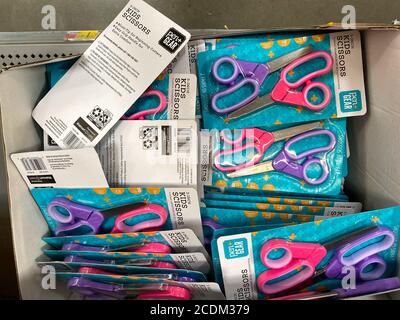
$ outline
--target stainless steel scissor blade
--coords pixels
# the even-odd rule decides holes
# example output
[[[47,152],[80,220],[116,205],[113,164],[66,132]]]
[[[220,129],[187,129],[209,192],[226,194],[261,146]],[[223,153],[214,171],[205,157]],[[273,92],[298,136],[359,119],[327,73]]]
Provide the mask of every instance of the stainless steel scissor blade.
[[[227,174],[228,178],[236,178],[246,176],[253,175],[265,172],[267,172],[275,170],[272,165],[272,161],[268,161],[254,165],[253,166],[241,169]]]
[[[323,122],[319,121],[314,122],[301,125],[271,132],[273,134],[274,138],[274,142],[285,140],[292,137],[296,136],[304,132],[305,132],[321,127],[321,126]]]
[[[314,48],[313,47],[312,45],[309,45],[282,56],[267,63],[265,64],[268,66],[269,72],[270,73],[276,72],[277,71],[289,64],[295,60],[304,56],[312,52]]]
[[[267,94],[267,95],[257,98],[248,104],[244,107],[236,110],[231,113],[228,114],[227,117],[228,120],[235,119],[254,112],[269,106],[275,103],[275,101],[271,98],[270,94]]]

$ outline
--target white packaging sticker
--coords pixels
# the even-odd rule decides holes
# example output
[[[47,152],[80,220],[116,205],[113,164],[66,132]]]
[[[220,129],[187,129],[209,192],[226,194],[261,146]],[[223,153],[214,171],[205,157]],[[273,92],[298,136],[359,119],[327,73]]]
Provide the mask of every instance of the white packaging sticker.
[[[210,272],[210,265],[203,253],[183,253],[181,254],[171,254],[171,257],[176,265],[179,269],[184,269],[198,271],[207,274]]]
[[[211,160],[212,152],[212,137],[209,131],[202,130],[200,131],[199,152],[199,183],[198,181],[199,188],[203,188],[205,186],[212,186],[212,158]]]
[[[195,119],[196,107],[197,78],[194,74],[192,74],[171,74],[169,78],[168,103],[168,120],[188,120]]]
[[[161,231],[159,233],[171,247],[174,252],[181,253],[188,253],[199,252],[203,254],[209,262],[211,261],[209,255],[199,239],[191,229],[178,229],[180,230]]]
[[[367,108],[365,89],[363,70],[362,51],[361,36],[359,31],[349,31],[334,33],[330,33],[330,41],[332,54],[334,62],[333,67],[333,72],[336,100],[337,118],[341,117],[360,116],[366,114]]]
[[[362,203],[356,202],[334,202],[334,207],[337,208],[348,208],[353,209],[355,213],[358,213],[362,211]]]
[[[11,158],[30,189],[42,187],[67,188],[109,188],[108,184],[100,163],[99,158],[94,148],[86,148],[78,150],[66,150],[44,151],[11,154]]]
[[[186,287],[186,288],[190,290],[191,294],[191,300],[225,300],[225,297],[222,292],[219,285],[217,283],[207,282],[180,282],[180,286]]]
[[[326,207],[324,210],[324,216],[334,217],[338,217],[342,216],[356,213],[354,209],[352,208],[348,208],[330,207]]]
[[[96,145],[159,75],[186,44],[190,38],[190,34],[166,17],[141,0],[131,0],[126,6],[85,52],[81,57],[39,103],[33,112],[33,117],[61,148],[79,148]]]
[[[110,185],[119,187],[142,186],[197,186],[197,126],[195,120],[165,121],[158,121],[146,120],[144,121],[120,121],[99,144],[96,148],[99,154],[102,165]]]
[[[256,274],[255,276],[252,242],[250,233],[245,234],[242,234],[222,237],[218,238],[217,243],[221,269],[224,283],[225,293],[227,300],[257,300]]]
[[[199,202],[198,195],[196,190],[191,188],[166,188],[165,190],[171,221],[174,229],[183,229],[188,228],[194,231],[197,237],[203,242],[203,232],[201,216],[199,206]]]

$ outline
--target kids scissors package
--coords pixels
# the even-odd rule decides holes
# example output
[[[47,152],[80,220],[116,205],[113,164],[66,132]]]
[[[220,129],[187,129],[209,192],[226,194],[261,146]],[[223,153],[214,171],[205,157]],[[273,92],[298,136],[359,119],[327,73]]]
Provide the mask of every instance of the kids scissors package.
[[[215,239],[216,231],[224,230],[234,228],[249,228],[249,231],[241,231],[244,232],[250,232],[251,228],[259,226],[261,231],[264,228],[275,228],[287,225],[291,225],[321,220],[332,217],[315,214],[299,214],[283,212],[275,212],[251,210],[230,209],[214,208],[202,208],[201,211],[202,216],[203,232],[205,239],[205,244],[210,244],[211,240]]]
[[[362,115],[366,113],[366,103],[362,64],[361,41],[359,31],[348,31],[337,33],[325,34],[289,39],[285,41],[271,41],[268,46],[256,44],[205,52],[198,54],[198,65],[201,99],[203,111],[204,125],[205,129],[213,129],[259,127],[271,127],[275,125]]]
[[[261,196],[238,194],[219,193],[213,192],[215,193],[205,193],[204,200],[219,200],[232,203],[237,202],[248,202],[258,204],[260,204],[260,208],[264,204],[280,205],[301,206],[310,206],[325,207],[351,209],[356,213],[361,212],[362,208],[362,203],[358,202],[348,202],[341,199],[337,200],[329,199],[308,198],[303,198],[292,196],[278,196],[274,195],[268,196]]]
[[[82,266],[89,266],[102,268],[106,266],[135,266],[151,268],[172,269],[182,269],[193,270],[208,274],[210,271],[210,264],[206,257],[201,252],[191,253],[173,253],[127,252],[118,252],[96,251],[92,248],[82,248],[86,246],[81,246],[81,248],[73,250],[50,250],[46,249],[43,251],[45,255],[55,261],[62,261],[67,264],[72,263],[79,264]]]
[[[217,300],[224,300],[225,298],[218,284],[211,282],[202,282],[176,281],[165,279],[158,279],[154,277],[126,276],[122,276],[111,274],[70,273],[63,273],[61,272],[56,275],[62,279],[66,279],[68,289],[77,294],[84,300],[204,300],[208,299]]]
[[[53,248],[65,251],[71,251],[113,252],[158,253],[193,253],[200,252],[209,260],[209,256],[202,243],[191,229],[177,229],[179,230],[124,233],[115,234],[117,233],[90,235],[55,237],[43,237],[43,241]]]
[[[40,209],[52,233],[57,236],[100,234],[112,233],[113,234],[134,232],[191,228],[202,240],[202,232],[199,208],[196,189],[172,188],[125,188],[74,189],[40,188],[32,190],[32,194]]]
[[[43,261],[36,264],[40,267],[45,266],[53,266],[56,270],[56,272],[74,272],[96,274],[105,274],[124,275],[128,276],[132,275],[137,276],[143,276],[169,280],[179,281],[202,282],[208,281],[206,277],[202,272],[183,269],[170,269],[166,270],[165,268],[130,265],[97,264],[93,263],[77,262],[51,261]]]
[[[288,292],[295,293],[310,286],[326,279],[339,280],[346,276],[353,277],[358,285],[393,276],[397,268],[398,240],[400,224],[400,207],[385,209],[328,219],[297,225],[257,232],[220,237],[217,241],[213,242],[213,254],[214,264],[218,279],[222,279],[227,299],[262,299],[284,295]]]
[[[290,193],[313,195],[336,196],[342,193],[342,181],[347,172],[345,164],[347,160],[346,149],[346,119],[341,119],[310,123],[292,127],[281,130],[269,131],[256,128],[250,128],[234,130],[211,131],[211,163],[209,167],[212,171],[210,179],[206,184],[221,188],[232,188],[274,191]]]
[[[270,203],[254,202],[225,201],[220,200],[204,199],[200,201],[208,208],[236,209],[241,210],[251,210],[255,211],[259,210],[278,213],[283,212],[294,214],[311,214],[325,216],[340,216],[348,214],[359,213],[352,208],[339,208],[335,207],[315,206],[291,205]]]

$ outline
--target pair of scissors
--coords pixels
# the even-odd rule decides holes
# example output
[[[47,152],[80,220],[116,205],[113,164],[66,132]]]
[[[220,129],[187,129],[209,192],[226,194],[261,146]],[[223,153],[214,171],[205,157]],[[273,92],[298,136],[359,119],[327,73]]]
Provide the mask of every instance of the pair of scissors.
[[[395,234],[389,229],[384,227],[372,226],[367,228],[361,229],[322,244],[316,243],[292,242],[282,239],[273,239],[266,242],[262,247],[260,253],[261,262],[269,269],[261,273],[257,279],[257,285],[260,291],[266,294],[275,294],[286,291],[290,289],[297,288],[306,281],[310,279],[319,279],[323,276],[330,278],[336,278],[340,275],[337,271],[336,265],[347,266],[352,266],[357,270],[356,275],[359,280],[367,281],[381,277],[386,270],[386,262],[381,258],[377,260],[377,254],[390,248],[393,244],[395,240]],[[318,266],[327,255],[328,251],[339,248],[329,262],[328,266],[317,271]],[[284,254],[280,257],[276,259],[271,259],[269,254],[283,250]],[[366,272],[370,267],[374,267],[372,271]],[[372,241],[383,238],[378,242]]]
[[[318,81],[313,81],[313,79],[323,76],[331,72],[333,65],[333,59],[331,55],[324,51],[315,51],[299,58],[285,67],[281,72],[280,79],[273,89],[270,94],[258,98],[260,87],[260,80],[265,80],[265,78],[258,79],[258,68],[251,71],[246,70],[243,66],[239,69],[238,62],[232,58],[224,57],[224,60],[219,62],[213,70],[213,74],[217,81],[231,86],[230,88],[216,94],[212,97],[211,104],[213,110],[219,113],[228,113],[227,119],[235,119],[255,112],[259,110],[273,105],[278,102],[288,104],[294,106],[302,106],[314,112],[320,111],[328,106],[332,98],[332,93],[330,88],[325,83]],[[251,83],[254,89],[253,93],[248,97],[237,103],[232,106],[222,109],[218,108],[217,103],[218,99],[240,90],[243,86]],[[318,58],[325,59],[325,66],[321,69],[312,72],[294,82],[288,82],[288,74],[301,65]],[[223,79],[217,75],[218,67],[223,63],[231,63],[234,67],[234,73],[229,79]],[[320,90],[324,96],[320,103],[315,103],[309,99],[309,93],[314,89]],[[234,82],[239,76],[237,69],[241,70],[244,69],[241,73],[244,79],[235,84]]]
[[[62,251],[75,251],[98,252],[114,252],[125,251],[139,253],[163,253],[167,254],[172,252],[171,247],[162,243],[156,243],[140,244],[134,244],[126,246],[113,248],[107,247],[101,247],[91,246],[74,243],[67,243],[62,246]]]
[[[107,217],[116,217],[115,223],[111,233],[125,233],[142,231],[147,230],[155,230],[165,224],[168,217],[168,213],[165,208],[157,204],[147,204],[143,202],[130,204],[103,210],[73,202],[65,198],[54,198],[47,207],[47,211],[50,217],[59,223],[55,231],[56,236],[61,236],[75,234],[97,234]],[[149,219],[130,225],[126,223],[133,218],[147,215],[156,215],[156,218]]]
[[[69,263],[79,263],[91,265],[95,264],[108,265],[112,265],[135,266],[140,266],[153,268],[168,269],[177,269],[177,266],[175,264],[168,261],[164,261],[160,258],[156,259],[152,258],[145,259],[147,258],[137,259],[118,258],[107,260],[96,260],[84,258],[76,255],[68,255],[64,260],[64,262]]]
[[[337,140],[335,134],[327,129],[316,129],[298,135],[288,140],[285,144],[282,151],[272,160],[246,167],[227,174],[228,178],[234,178],[275,171],[287,174],[294,177],[302,179],[307,183],[311,185],[318,185],[324,183],[328,178],[330,173],[327,161],[314,155],[321,153],[327,153],[335,149]],[[297,154],[290,149],[293,144],[306,139],[317,136],[322,136],[325,135],[330,139],[328,146],[314,148]],[[311,165],[318,165],[321,169],[320,176],[316,178],[309,176],[309,170]]]
[[[257,98],[260,92],[260,88],[269,75],[281,69],[295,60],[312,52],[314,47],[310,45],[299,49],[292,52],[279,58],[263,64],[240,60],[237,60],[229,56],[224,56],[216,60],[213,64],[211,74],[218,83],[228,86],[228,88],[214,94],[211,98],[211,106],[214,111],[219,114],[224,114],[229,113],[244,107]],[[246,86],[252,86],[252,93],[247,97],[233,105],[223,108],[218,107],[218,100],[222,98],[231,95]],[[232,74],[228,77],[222,77],[219,72],[220,66],[229,64],[233,70]],[[236,81],[240,78],[244,78],[239,81]]]
[[[289,138],[316,128],[321,127],[321,122],[318,121],[298,126],[272,132],[270,132],[256,128],[241,129],[237,138],[232,139],[228,136],[231,131],[221,131],[220,136],[221,142],[232,147],[220,150],[214,155],[214,165],[220,172],[230,172],[253,166],[261,161],[266,150],[275,142],[285,140]],[[250,156],[245,156],[245,162],[243,162],[236,164],[236,155],[241,156],[244,151]],[[228,165],[223,164],[228,162]]]
[[[352,297],[365,295],[375,293],[382,293],[400,288],[400,278],[396,277],[391,277],[393,278],[388,278],[369,281],[357,284],[355,288],[351,288],[347,289],[341,288],[335,289],[329,292],[323,293],[312,291],[314,292],[307,292],[271,299],[272,300],[309,300],[332,299],[340,299]]]
[[[146,91],[145,91],[139,99],[150,97],[154,96],[158,98],[159,102],[158,106],[154,108],[149,109],[137,112],[129,116],[124,116],[120,119],[125,120],[145,120],[145,117],[149,115],[154,115],[163,112],[167,106],[167,98],[163,92],[159,90],[151,89]]]
[[[148,277],[160,279],[165,280],[169,280],[181,282],[196,282],[195,279],[188,277],[172,274],[174,273],[162,274],[152,274],[154,273],[148,274],[127,274],[126,270],[113,271],[113,272],[106,271],[98,268],[88,267],[83,267],[79,268],[78,273],[87,274],[110,275],[112,276],[117,275],[128,275],[126,276],[132,275],[136,277]]]
[[[109,283],[95,281],[81,277],[73,277],[68,282],[68,288],[72,291],[79,294],[88,299],[102,300],[106,299],[119,300],[125,299],[146,300],[191,300],[191,295],[189,290],[182,287],[165,284],[132,285]]]

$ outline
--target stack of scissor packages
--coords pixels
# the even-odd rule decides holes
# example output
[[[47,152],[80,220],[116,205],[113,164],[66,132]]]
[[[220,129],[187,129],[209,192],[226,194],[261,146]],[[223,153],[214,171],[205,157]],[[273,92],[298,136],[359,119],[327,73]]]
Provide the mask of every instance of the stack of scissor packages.
[[[394,290],[400,288],[400,280],[395,277],[399,227],[398,208],[362,213],[362,204],[352,200],[343,192],[344,182],[348,173],[347,160],[350,155],[347,139],[346,118],[366,114],[366,103],[362,63],[362,46],[359,31],[347,31],[332,33],[286,33],[205,40],[205,50],[197,55],[197,62],[203,127],[200,138],[200,172],[202,184],[201,212],[206,248],[211,251],[216,279],[224,288],[227,299],[311,299],[344,298]]]
[[[208,282],[212,273],[211,259],[203,244],[202,226],[196,190],[188,188],[148,188],[104,188],[78,189],[49,188],[33,189],[32,194],[49,226],[51,234],[43,239],[47,246],[43,249],[44,256],[40,257],[38,264],[53,267],[58,278],[65,280],[69,289],[84,299],[208,299],[210,295],[215,299],[224,299],[218,283]],[[186,210],[175,206],[180,201],[186,203]]]
[[[57,276],[77,296],[83,299],[177,299],[308,299],[341,298],[394,290],[400,287],[400,280],[395,278],[400,222],[400,207],[362,213],[362,204],[348,197],[344,191],[350,154],[346,125],[346,118],[366,115],[366,95],[364,86],[361,37],[359,31],[274,33],[189,41],[189,33],[140,0],[135,0],[133,6],[142,8],[140,18],[152,27],[137,30],[138,25],[128,21],[132,14],[132,2],[78,59],[65,58],[46,66],[47,90],[31,114],[43,131],[43,150],[12,155],[13,160],[29,188],[49,229],[44,238],[43,255],[37,259],[39,265],[54,269]]]

